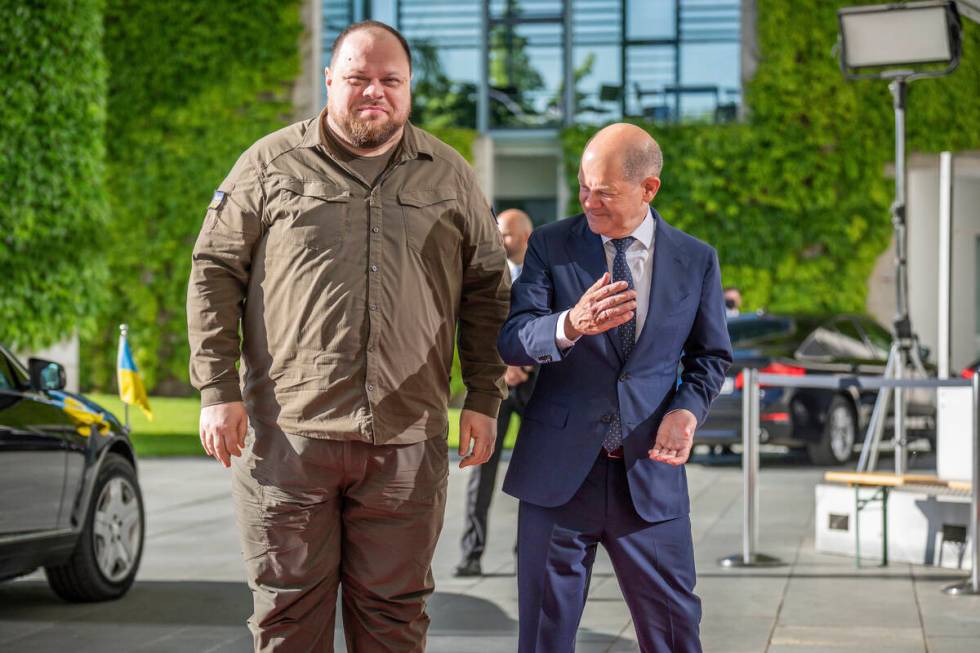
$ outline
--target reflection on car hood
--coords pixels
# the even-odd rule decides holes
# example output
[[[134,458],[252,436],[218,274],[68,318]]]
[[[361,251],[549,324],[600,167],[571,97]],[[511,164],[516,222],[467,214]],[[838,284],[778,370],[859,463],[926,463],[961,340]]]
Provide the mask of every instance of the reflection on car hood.
[[[81,395],[64,391],[48,391],[49,398],[56,402],[75,423],[77,432],[84,437],[89,437],[93,432],[93,427],[100,435],[108,435],[113,429],[120,430],[120,425],[117,419],[108,411],[89,399]]]

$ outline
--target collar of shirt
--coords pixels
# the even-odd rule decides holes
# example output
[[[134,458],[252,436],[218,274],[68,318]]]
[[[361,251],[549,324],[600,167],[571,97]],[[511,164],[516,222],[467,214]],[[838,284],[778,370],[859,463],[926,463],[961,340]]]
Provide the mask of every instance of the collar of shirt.
[[[522,270],[523,265],[515,263],[509,259],[507,259],[507,263],[508,267],[511,277],[512,282],[516,280]]]
[[[647,215],[643,220],[630,235],[646,249],[650,248],[652,244],[655,230],[656,223],[652,215],[652,211],[648,206]],[[603,235],[601,237],[604,246],[613,239]],[[631,242],[630,249],[636,244]]]

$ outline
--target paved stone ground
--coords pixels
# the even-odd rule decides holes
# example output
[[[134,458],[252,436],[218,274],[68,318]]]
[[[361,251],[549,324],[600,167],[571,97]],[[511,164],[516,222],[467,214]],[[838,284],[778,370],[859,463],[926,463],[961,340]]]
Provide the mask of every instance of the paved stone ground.
[[[702,629],[705,651],[721,653],[865,653],[872,651],[945,653],[980,651],[980,597],[946,597],[939,589],[963,574],[905,564],[855,570],[852,559],[816,554],[813,548],[813,488],[824,472],[778,455],[766,454],[761,475],[761,549],[789,563],[784,567],[762,570],[723,570],[716,565],[717,558],[740,551],[741,480],[737,457],[719,460],[702,457],[689,466],[693,526],[704,616]],[[0,651],[62,652],[129,651],[153,652],[250,651],[250,637],[243,623],[250,611],[250,596],[243,578],[228,489],[229,475],[215,463],[200,459],[149,459],[139,465],[148,511],[148,528],[144,561],[135,587],[119,602],[90,605],[63,604],[48,590],[41,573],[0,585]],[[517,603],[513,553],[517,507],[514,499],[499,494],[491,514],[492,533],[481,579],[455,580],[450,573],[457,560],[466,473],[453,468],[445,529],[434,562],[437,591],[429,603],[432,620],[428,651],[452,653],[516,651]],[[638,651],[629,615],[607,558],[600,552],[576,651]],[[338,629],[337,651],[346,650]]]

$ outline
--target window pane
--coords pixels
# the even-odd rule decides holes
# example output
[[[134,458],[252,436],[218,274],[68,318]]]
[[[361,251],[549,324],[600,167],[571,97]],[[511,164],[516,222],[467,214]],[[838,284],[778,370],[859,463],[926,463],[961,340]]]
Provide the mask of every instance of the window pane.
[[[740,76],[740,45],[736,43],[712,43],[706,44],[686,43],[681,46],[680,56],[681,84],[679,89],[681,97],[681,113],[684,118],[715,120],[717,111],[723,112],[725,118],[734,120],[734,112],[739,100]]]
[[[624,90],[620,84],[620,69],[619,48],[612,46],[575,47],[574,65],[577,82],[576,87],[576,122],[602,124],[621,118],[620,98]]]
[[[499,23],[490,28],[490,97],[491,127],[537,127],[558,125],[561,121],[562,41],[562,25],[558,23],[523,24]]]
[[[480,52],[481,4],[476,0],[456,0],[452,2],[432,2],[428,0],[401,0],[396,7],[400,29],[413,48],[413,122],[428,127],[458,126],[476,128],[477,84],[480,77]]]
[[[675,0],[627,0],[627,36],[631,39],[660,39],[675,38]]]

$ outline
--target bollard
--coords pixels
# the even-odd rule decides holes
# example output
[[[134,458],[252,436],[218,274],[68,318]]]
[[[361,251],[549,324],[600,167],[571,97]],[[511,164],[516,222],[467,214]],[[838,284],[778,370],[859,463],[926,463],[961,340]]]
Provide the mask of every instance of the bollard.
[[[759,427],[760,392],[757,369],[743,369],[742,424],[742,437],[743,445],[742,458],[743,480],[743,549],[741,554],[735,554],[719,559],[718,564],[723,567],[757,567],[778,566],[783,564],[780,559],[755,552],[758,546],[758,515],[759,495],[758,484],[759,462]]]
[[[974,371],[972,378],[972,393],[973,415],[972,425],[973,445],[973,464],[971,484],[971,511],[969,529],[971,540],[970,554],[971,562],[971,571],[969,579],[947,587],[942,591],[949,595],[975,595],[980,594],[980,531],[977,526],[980,521],[980,372]]]

